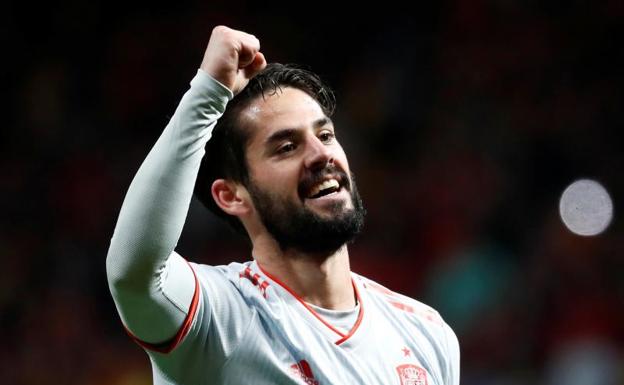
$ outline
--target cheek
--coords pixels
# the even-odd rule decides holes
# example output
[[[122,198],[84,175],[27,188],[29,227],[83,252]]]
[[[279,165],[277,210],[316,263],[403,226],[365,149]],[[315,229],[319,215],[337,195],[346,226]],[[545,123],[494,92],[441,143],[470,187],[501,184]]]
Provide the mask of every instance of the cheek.
[[[287,164],[281,163],[279,164],[268,165],[260,169],[254,170],[254,181],[261,186],[279,196],[285,196],[298,195],[299,176],[296,169]]]

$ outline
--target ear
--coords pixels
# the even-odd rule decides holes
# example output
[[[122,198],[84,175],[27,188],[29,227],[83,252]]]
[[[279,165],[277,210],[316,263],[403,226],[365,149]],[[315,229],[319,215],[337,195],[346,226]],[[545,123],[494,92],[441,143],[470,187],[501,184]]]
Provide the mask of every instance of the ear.
[[[225,212],[230,215],[240,217],[245,215],[251,211],[247,192],[243,185],[238,183],[223,179],[216,179],[211,186],[211,191],[213,198],[218,206]]]

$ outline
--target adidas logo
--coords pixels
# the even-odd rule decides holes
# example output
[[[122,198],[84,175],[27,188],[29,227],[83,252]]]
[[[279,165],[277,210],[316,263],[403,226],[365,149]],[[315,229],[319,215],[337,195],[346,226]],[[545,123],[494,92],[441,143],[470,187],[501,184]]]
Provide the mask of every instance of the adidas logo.
[[[304,381],[305,384],[312,385],[319,385],[318,381],[315,379],[309,364],[306,360],[302,360],[297,363],[290,366],[291,372],[296,378],[299,378]]]

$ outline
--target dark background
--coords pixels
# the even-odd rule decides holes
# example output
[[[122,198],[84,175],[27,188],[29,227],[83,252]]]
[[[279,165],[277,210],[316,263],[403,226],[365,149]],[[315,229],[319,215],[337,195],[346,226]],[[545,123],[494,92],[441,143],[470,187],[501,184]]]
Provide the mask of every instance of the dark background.
[[[512,384],[595,385],[624,383],[624,281],[624,230],[618,213],[624,198],[622,142],[618,138],[623,127],[624,3],[620,1],[577,1],[449,0],[404,6],[387,1],[345,9],[337,2],[125,2],[66,1],[59,4],[10,3],[3,6],[2,63],[5,118],[0,134],[0,342],[0,372],[5,384],[144,384],[152,382],[147,356],[126,337],[107,288],[104,261],[119,208],[132,177],[170,117],[198,67],[213,26],[222,24],[256,34],[269,61],[303,63],[333,85],[338,97],[337,128],[369,213],[365,232],[350,250],[354,270],[435,307],[459,335],[462,357],[462,384]],[[593,238],[570,234],[558,217],[558,198],[567,185],[580,177],[597,179],[609,190],[614,202],[615,218],[606,232]],[[178,250],[193,261],[213,264],[249,260],[249,247],[194,201]]]

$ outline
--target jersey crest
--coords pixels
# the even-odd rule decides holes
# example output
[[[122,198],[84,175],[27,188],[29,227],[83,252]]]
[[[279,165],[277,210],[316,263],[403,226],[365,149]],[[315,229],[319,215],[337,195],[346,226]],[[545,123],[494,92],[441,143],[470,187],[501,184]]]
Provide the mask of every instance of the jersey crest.
[[[426,372],[424,369],[412,364],[405,364],[396,367],[399,377],[401,381],[401,385],[427,385],[427,377]]]

